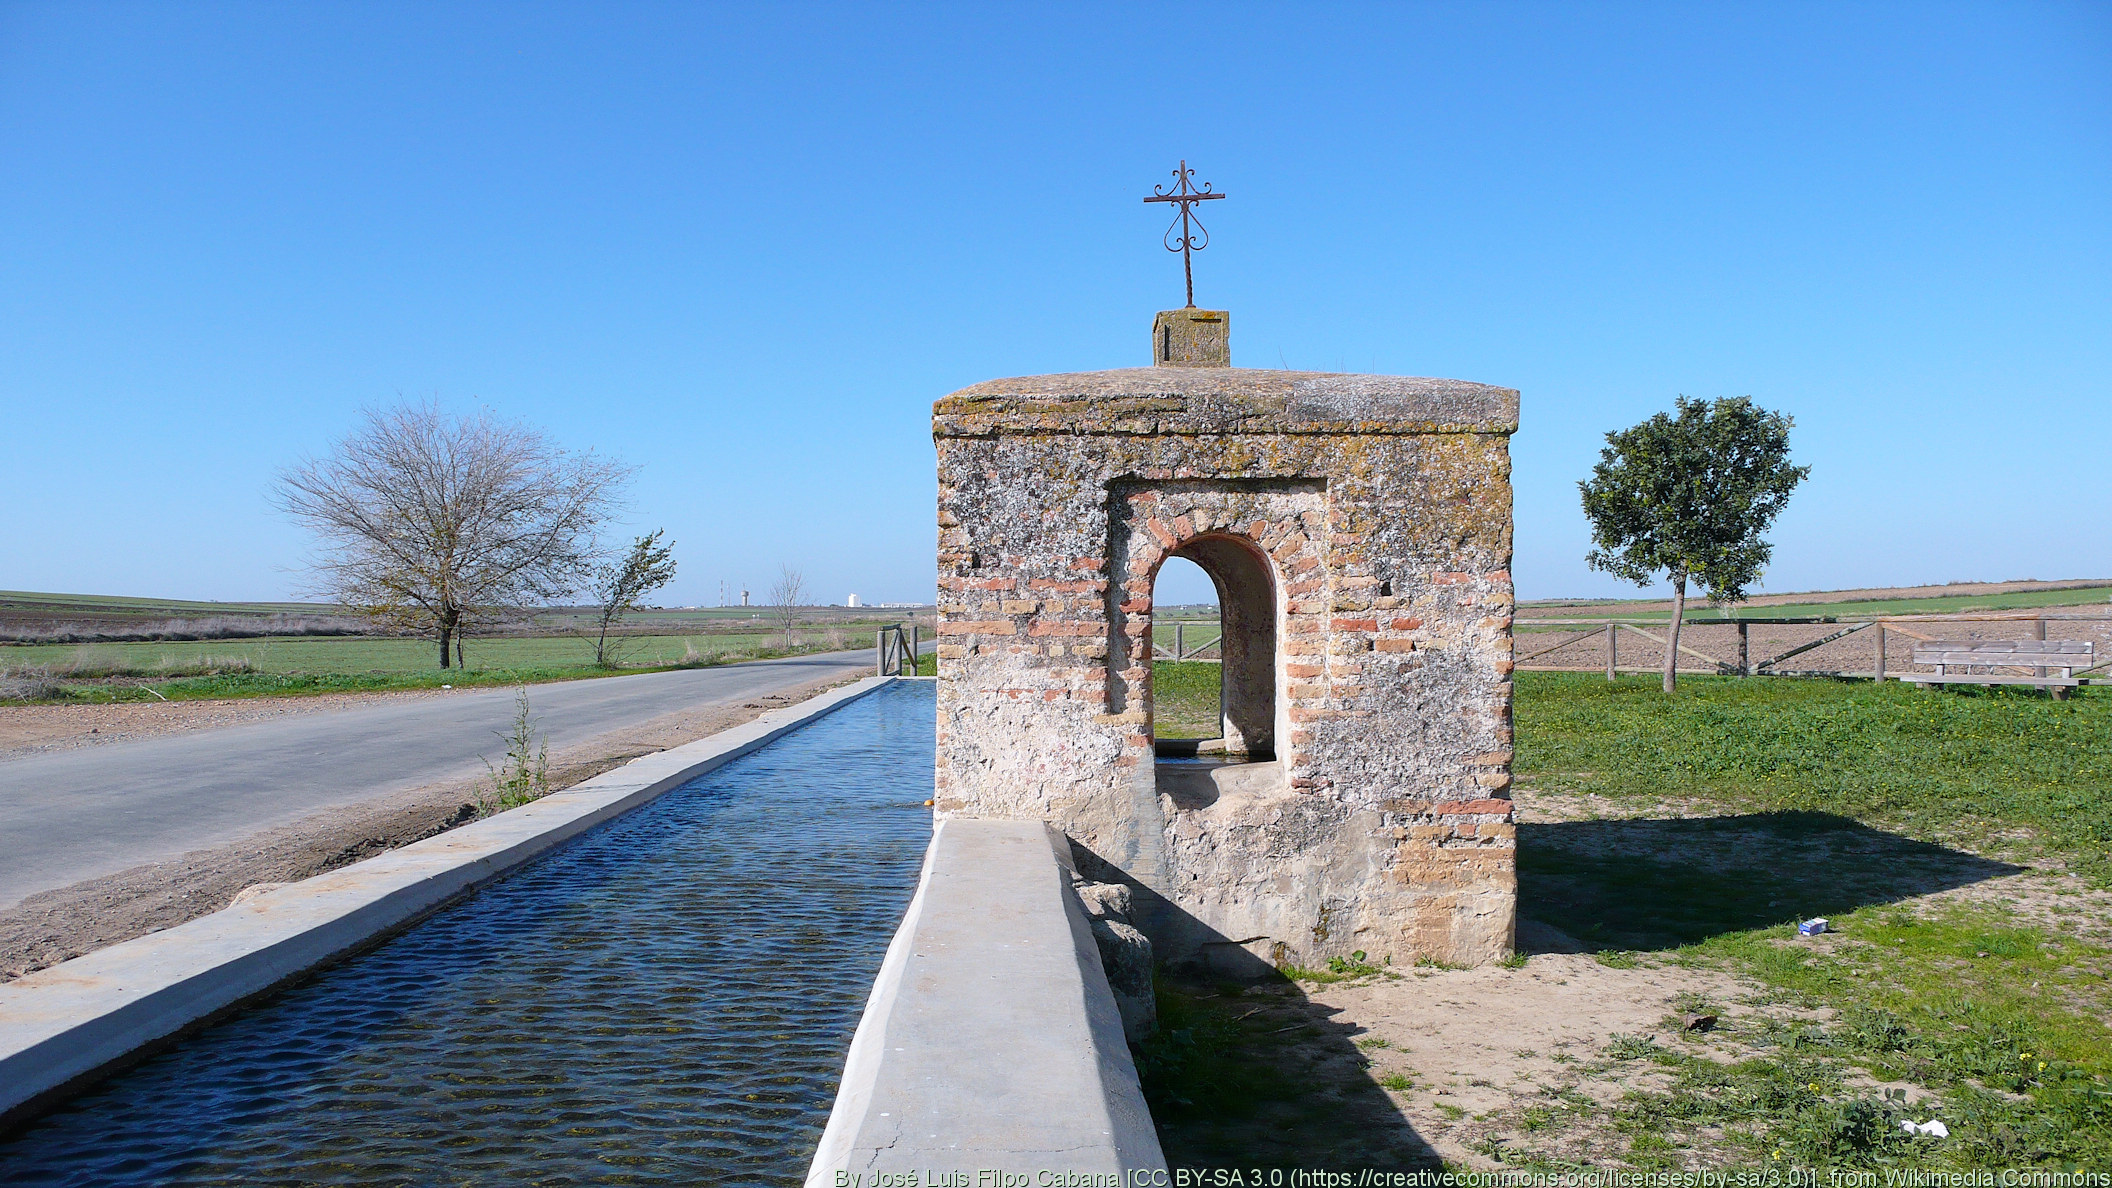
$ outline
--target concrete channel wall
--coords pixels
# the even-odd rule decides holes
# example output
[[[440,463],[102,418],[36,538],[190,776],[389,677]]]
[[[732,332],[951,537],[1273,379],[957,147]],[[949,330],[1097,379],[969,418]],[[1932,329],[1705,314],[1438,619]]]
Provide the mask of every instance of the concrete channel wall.
[[[104,1074],[327,963],[402,928],[470,890],[569,839],[759,748],[899,678],[872,677],[767,714],[745,725],[640,759],[540,800],[329,873],[260,894],[183,925],[100,950],[0,985],[0,1133]]]
[[[1164,1184],[1165,1164],[1084,907],[1074,890],[1068,839],[1043,822],[955,818],[939,820],[917,892],[889,948],[849,1052],[837,1099],[806,1182],[809,1188],[884,1188],[891,1184]]]

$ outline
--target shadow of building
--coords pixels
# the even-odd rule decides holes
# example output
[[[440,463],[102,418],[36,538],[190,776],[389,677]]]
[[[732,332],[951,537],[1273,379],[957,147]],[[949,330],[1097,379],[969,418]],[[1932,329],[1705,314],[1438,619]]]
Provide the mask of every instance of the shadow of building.
[[[2021,872],[2022,867],[1872,828],[1844,816],[1813,812],[1773,812],[1698,818],[1577,821],[1518,825],[1520,914],[1574,937],[1583,949],[1652,951],[1677,948],[1723,934],[1753,930],[1923,896]],[[1528,926],[1520,931],[1521,950],[1561,947],[1560,940]]]

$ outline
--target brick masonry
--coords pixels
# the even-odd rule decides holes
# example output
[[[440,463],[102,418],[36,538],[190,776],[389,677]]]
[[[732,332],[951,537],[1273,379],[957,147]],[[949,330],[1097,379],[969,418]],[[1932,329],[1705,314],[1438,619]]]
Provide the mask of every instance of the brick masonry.
[[[1511,804],[1512,531],[1508,439],[1518,423],[1516,391],[1456,381],[1185,366],[995,380],[956,392],[934,406],[939,470],[939,727],[936,804],[941,815],[1046,819],[1067,831],[1093,877],[1131,884],[1162,959],[1311,964],[1358,949],[1402,963],[1422,956],[1469,965],[1497,958],[1512,945],[1516,869]],[[1150,599],[1157,568],[1172,554],[1193,558],[1218,580],[1226,609],[1226,737],[1261,762],[1163,787],[1151,737]]]

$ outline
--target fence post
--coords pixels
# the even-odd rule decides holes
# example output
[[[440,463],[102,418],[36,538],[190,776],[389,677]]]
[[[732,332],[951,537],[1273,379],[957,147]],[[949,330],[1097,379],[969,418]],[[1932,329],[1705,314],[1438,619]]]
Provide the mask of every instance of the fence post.
[[[1737,624],[1738,630],[1738,674],[1741,678],[1750,676],[1749,657],[1749,625],[1741,619]]]
[[[887,632],[883,629],[876,632],[875,648],[876,652],[876,676],[886,676],[887,658],[886,652],[888,640]]]
[[[921,626],[913,620],[910,627],[909,646],[909,665],[913,676],[920,662],[921,636]]]
[[[1617,639],[1618,623],[1609,623],[1606,628],[1605,669],[1606,679],[1610,682],[1616,680],[1617,652]]]
[[[2046,628],[2045,619],[2041,617],[2034,620],[2034,638],[2040,641],[2044,641],[2046,637]],[[2047,675],[2049,670],[2044,667],[2034,667],[2034,676],[2043,678]]]
[[[1876,626],[1876,657],[1874,673],[1874,680],[1881,685],[1887,678],[1887,639],[1886,628],[1882,623]]]
[[[1184,624],[1177,621],[1175,625],[1176,631],[1174,654],[1174,660],[1179,661],[1185,659],[1184,650]]]

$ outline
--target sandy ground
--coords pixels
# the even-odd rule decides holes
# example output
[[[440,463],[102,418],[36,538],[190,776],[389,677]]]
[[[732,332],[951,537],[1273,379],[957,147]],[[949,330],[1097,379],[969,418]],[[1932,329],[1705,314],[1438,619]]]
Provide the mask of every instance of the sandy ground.
[[[1645,953],[1631,969],[1603,964],[1574,939],[1539,921],[1521,918],[1518,946],[1531,955],[1523,967],[1412,968],[1353,982],[1248,990],[1261,1029],[1299,1032],[1284,1062],[1340,1115],[1318,1129],[1342,1132],[1334,1137],[1241,1135],[1260,1162],[1322,1160],[1337,1171],[1368,1166],[1502,1168],[1521,1157],[1623,1164],[1629,1141],[1587,1110],[1558,1128],[1545,1125],[1550,1108],[1615,1102],[1631,1090],[1663,1089],[1670,1075],[1648,1059],[1613,1060],[1607,1050],[1620,1036],[1728,1063],[1774,1052],[1756,1041],[1773,1023],[1825,1022],[1831,1014],[1786,1007],[1757,983],[1717,970],[1686,968]],[[2102,944],[2112,939],[2112,893],[2082,891],[2056,861],[2002,868],[2010,873],[1965,882],[1930,877],[1926,893],[1896,899],[1903,909],[1932,912],[1951,902],[1998,904],[2030,923],[2055,925]],[[1633,817],[1639,830],[1651,821],[1716,816],[1708,807],[1672,803],[1616,810],[1604,802],[1519,788],[1520,821],[1545,823]],[[1705,1136],[1680,1158],[1695,1167],[1737,1157],[1733,1148],[1712,1151]],[[1861,943],[1836,933],[1792,943],[1837,953]],[[1929,1095],[1919,1086],[1850,1077],[1851,1085],[1902,1089],[1911,1103]],[[1695,1013],[1715,1015],[1704,1030],[1688,1029]],[[1608,844],[1624,848],[1634,841],[1613,829]]]
[[[228,844],[32,896],[0,914],[0,981],[219,910],[252,885],[296,882],[476,819],[476,780],[455,780],[406,791],[348,809],[322,813]],[[341,695],[293,699],[81,707],[19,707],[0,711],[0,742],[11,754],[249,722],[283,714],[312,713],[385,698],[448,696],[444,691],[397,694]],[[551,754],[552,790],[570,786],[635,758],[701,738],[855,678],[830,677],[751,701],[665,714]]]

